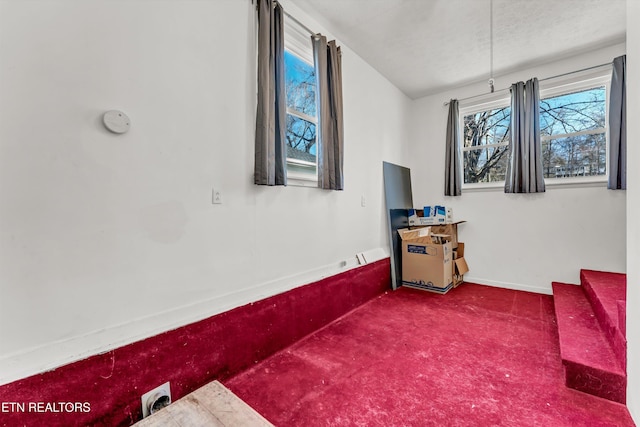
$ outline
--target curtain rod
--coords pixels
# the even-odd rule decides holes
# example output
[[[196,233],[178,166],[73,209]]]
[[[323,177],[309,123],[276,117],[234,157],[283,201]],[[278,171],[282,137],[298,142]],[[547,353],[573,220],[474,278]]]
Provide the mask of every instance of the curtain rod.
[[[612,62],[605,63],[577,70],[556,75],[544,78],[538,81],[544,81],[553,79],[582,72],[603,67],[608,66],[612,64]],[[484,96],[491,94],[481,94],[459,99],[459,101],[465,101]],[[510,90],[510,88],[503,88],[492,93],[498,93]],[[449,105],[450,101],[446,101],[442,104],[445,106]]]
[[[287,17],[296,23],[305,30],[311,35],[313,36],[317,35],[317,33],[313,31],[293,16],[287,12],[286,12],[283,7],[283,9],[282,9],[286,17]],[[276,2],[276,3],[280,4],[277,2]]]
[[[286,11],[278,1],[274,1],[273,3],[275,4],[279,4],[282,8],[283,13],[290,19],[297,23],[297,24],[305,30],[311,35],[315,36],[319,33],[313,31],[310,29],[304,24],[297,19]],[[251,0],[252,4],[254,4],[254,0]],[[256,6],[257,8],[257,2],[256,4],[255,2]]]

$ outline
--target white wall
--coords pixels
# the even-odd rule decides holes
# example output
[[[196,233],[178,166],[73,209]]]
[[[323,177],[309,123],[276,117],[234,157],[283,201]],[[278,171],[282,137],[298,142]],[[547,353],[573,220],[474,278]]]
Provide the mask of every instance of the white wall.
[[[455,219],[469,221],[459,227],[460,239],[467,242],[465,255],[471,270],[464,278],[469,281],[545,293],[551,293],[551,281],[579,282],[579,268],[600,269],[625,272],[626,192],[609,191],[604,187],[560,188],[548,186],[546,193],[533,195],[505,194],[501,188],[490,191],[463,191],[462,197],[444,197],[444,170],[446,125],[448,109],[442,104],[452,98],[460,99],[488,92],[488,84],[481,83],[415,100],[410,150],[414,204],[418,207],[438,203],[452,206]],[[496,78],[496,89],[508,88],[512,82],[537,77],[541,79],[605,63],[626,52],[623,44]]]
[[[355,54],[343,45],[345,148],[345,192],[334,192],[302,187],[270,188],[252,185],[255,102],[255,17],[250,0],[186,1],[1,1],[0,9],[0,384],[178,326],[309,282],[353,266],[356,252],[371,251],[382,257],[388,249],[382,178],[382,160],[405,164],[410,101]],[[101,126],[101,115],[108,109],[122,109],[133,120],[130,133],[113,135]],[[286,9],[316,31],[325,31],[287,1]],[[222,192],[223,205],[211,205],[212,186]],[[366,197],[366,207],[361,207],[361,195]]]
[[[636,424],[640,426],[640,311],[636,308],[640,306],[640,266],[638,262],[640,258],[640,226],[638,222],[640,215],[640,169],[635,167],[634,160],[640,158],[640,148],[636,142],[640,139],[640,129],[636,118],[640,116],[640,57],[640,29],[637,25],[640,20],[640,2],[633,0],[627,0],[627,45],[628,49],[627,60],[627,87],[628,147],[628,162],[630,166],[628,170],[627,211],[627,356],[628,363],[627,370],[628,377],[627,398],[627,405]]]

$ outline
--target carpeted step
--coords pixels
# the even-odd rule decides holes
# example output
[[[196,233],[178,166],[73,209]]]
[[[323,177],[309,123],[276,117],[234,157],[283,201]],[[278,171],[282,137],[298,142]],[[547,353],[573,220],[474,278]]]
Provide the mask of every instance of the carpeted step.
[[[557,322],[562,362],[565,368],[565,382],[568,387],[610,400],[625,404],[626,400],[626,374],[616,357],[607,338],[599,324],[593,309],[581,286],[552,282],[554,301],[554,305]]]
[[[621,332],[624,337],[626,337],[626,301],[618,301],[617,306],[618,304],[618,311],[619,327]]]
[[[621,326],[621,322],[626,322],[626,316],[621,316],[619,302],[625,303],[626,299],[626,274],[587,270],[581,270],[580,276],[583,289],[593,308],[597,319],[605,334],[615,354],[623,369],[626,371],[626,347],[625,328]]]

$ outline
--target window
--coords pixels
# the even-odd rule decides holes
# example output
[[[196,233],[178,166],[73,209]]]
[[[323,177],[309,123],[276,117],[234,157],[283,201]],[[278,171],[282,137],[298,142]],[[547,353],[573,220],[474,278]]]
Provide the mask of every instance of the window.
[[[556,178],[606,175],[607,152],[606,135],[606,86],[602,86],[548,98],[540,101],[540,121],[543,163],[544,178]]]
[[[606,180],[607,168],[607,105],[610,70],[587,76],[574,77],[572,81],[566,81],[540,89],[540,121],[543,164],[543,173],[547,184],[562,183],[562,178],[591,179]],[[504,182],[509,156],[508,152],[510,117],[510,99],[504,98],[480,105],[461,108],[460,112],[462,133],[464,177],[464,184],[499,183]]]
[[[463,152],[464,174],[464,183],[472,183],[504,181],[506,172],[508,157],[510,107],[506,106],[478,112],[462,116],[464,120],[463,136],[464,140]]]
[[[316,79],[313,61],[313,53],[310,35],[292,20],[285,19],[285,71],[286,105],[287,112],[286,123],[287,175],[289,179],[294,179],[313,181],[317,182],[317,137],[316,128],[317,124],[316,101]]]

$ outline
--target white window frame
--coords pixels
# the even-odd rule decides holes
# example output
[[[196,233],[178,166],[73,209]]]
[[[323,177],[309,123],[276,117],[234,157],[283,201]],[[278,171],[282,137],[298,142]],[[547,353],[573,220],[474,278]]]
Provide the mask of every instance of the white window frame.
[[[596,72],[584,73],[579,74],[554,85],[544,88],[541,87],[540,94],[540,100],[574,92],[582,91],[599,87],[605,87],[605,127],[593,130],[584,131],[565,134],[554,135],[553,137],[545,136],[541,138],[541,142],[573,136],[604,133],[605,137],[606,157],[605,155],[606,172],[604,175],[577,177],[545,178],[545,185],[550,187],[559,186],[597,186],[606,185],[609,174],[609,104],[611,73],[611,67],[604,67],[604,70],[600,70]]]
[[[550,188],[598,186],[606,186],[609,174],[609,116],[608,112],[611,81],[611,66],[600,68],[558,77],[540,82],[540,100],[544,99],[598,87],[605,86],[605,126],[604,130],[606,141],[606,174],[597,176],[579,177],[545,178],[545,185]],[[475,98],[473,102],[462,104],[459,108],[459,134],[464,136],[464,117],[471,114],[510,106],[510,95],[508,90],[488,95],[479,99]],[[504,181],[499,181],[484,183],[464,183],[463,177],[462,187],[463,191],[504,190]],[[562,137],[602,133],[600,129],[560,135],[552,138],[546,136],[541,138],[541,142]],[[464,141],[460,139],[462,157],[465,152],[474,148],[464,148]],[[503,146],[508,144],[491,144],[482,147]],[[460,172],[464,175],[464,170]]]
[[[314,68],[313,52],[311,42],[311,35],[303,28],[291,19],[285,19],[284,24],[284,42],[286,51]],[[288,185],[292,185],[316,187],[318,182],[317,163],[317,154],[316,156],[316,162],[310,162],[297,159],[287,158],[287,181]],[[317,138],[317,117],[312,117],[304,113],[288,107],[287,106],[286,113],[316,125],[316,153],[319,150]],[[292,171],[289,166],[294,166]]]
[[[464,117],[472,114],[511,106],[510,105],[510,96],[508,90],[504,94],[504,91],[493,94],[483,97],[479,100],[476,98],[473,103],[465,104],[459,107],[459,133],[462,137],[460,141],[462,158],[462,190],[469,190],[504,189],[504,181],[487,182],[477,183],[464,183],[464,153],[470,151],[483,149],[489,147],[494,147],[507,146],[509,143],[492,144],[484,145],[480,148],[464,147],[464,140],[462,139],[464,135]]]

